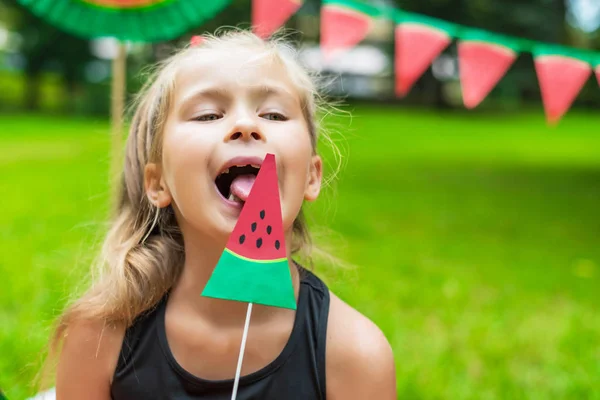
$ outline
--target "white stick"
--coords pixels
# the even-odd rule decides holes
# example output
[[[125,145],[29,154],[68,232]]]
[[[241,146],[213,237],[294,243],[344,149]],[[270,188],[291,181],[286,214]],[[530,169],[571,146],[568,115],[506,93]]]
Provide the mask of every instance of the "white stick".
[[[241,371],[243,361],[243,357],[247,340],[247,336],[249,328],[249,324],[252,310],[252,303],[249,303],[248,306],[246,318],[244,328],[241,345],[238,361],[233,390],[231,400],[235,400],[237,395],[238,387]]]

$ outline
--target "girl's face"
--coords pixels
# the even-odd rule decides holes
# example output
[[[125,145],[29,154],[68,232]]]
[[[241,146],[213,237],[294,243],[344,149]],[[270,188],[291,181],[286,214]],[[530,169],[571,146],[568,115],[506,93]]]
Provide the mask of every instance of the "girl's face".
[[[314,200],[319,195],[322,173],[321,158],[313,154],[307,123],[303,115],[299,94],[281,63],[266,58],[258,59],[255,52],[246,49],[233,52],[214,52],[185,62],[178,72],[163,137],[162,161],[160,165],[150,164],[146,167],[146,187],[150,196],[161,208],[172,203],[184,235],[194,231],[224,242],[233,229],[241,210],[243,203],[230,196],[232,179],[241,172],[230,165],[260,164],[267,153],[273,153],[276,159],[284,228],[288,232],[300,210],[303,200]],[[234,191],[239,194],[244,187],[242,182]],[[250,169],[242,172],[253,174],[257,172]],[[229,167],[229,175],[221,175]]]

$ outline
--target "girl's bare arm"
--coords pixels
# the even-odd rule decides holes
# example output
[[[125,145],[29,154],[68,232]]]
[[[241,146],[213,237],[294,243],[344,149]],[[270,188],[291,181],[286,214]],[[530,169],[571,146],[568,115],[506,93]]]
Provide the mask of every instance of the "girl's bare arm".
[[[331,293],[330,312],[328,322],[327,347],[326,354],[327,398],[333,400],[393,400],[397,398],[396,379],[394,359],[391,347],[381,330],[372,322]]]
[[[57,400],[77,400],[81,399],[96,400],[110,400],[110,387],[120,351],[125,329],[109,326],[100,321],[81,321],[74,324],[68,328],[66,336],[64,340],[57,370],[56,390]]]

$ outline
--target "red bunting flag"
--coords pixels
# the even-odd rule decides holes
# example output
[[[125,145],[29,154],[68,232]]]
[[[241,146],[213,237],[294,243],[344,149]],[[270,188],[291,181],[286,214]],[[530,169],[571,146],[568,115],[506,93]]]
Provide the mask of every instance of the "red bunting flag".
[[[596,67],[595,71],[597,79],[597,80],[600,86],[600,61]]]
[[[325,60],[329,61],[333,58],[354,47],[366,37],[371,27],[375,9],[372,9],[367,5],[349,0],[324,0],[321,12],[321,47]]]
[[[267,38],[277,31],[302,5],[303,0],[253,0],[252,5],[252,24],[254,28],[254,32],[261,37]]]
[[[471,110],[481,103],[506,73],[517,57],[517,47],[516,42],[500,36],[477,30],[470,30],[463,35],[463,39],[458,45],[459,71],[464,105]]]
[[[200,45],[203,43],[204,39],[202,36],[198,35],[195,35],[191,37],[190,41],[190,45],[193,47],[195,47]]]
[[[549,48],[539,48],[534,51],[535,61],[535,66],[538,78],[543,102],[548,122],[552,124],[556,124],[568,110],[591,74],[591,68],[589,64],[581,59],[577,58],[573,51]]]
[[[456,30],[456,26],[436,19],[409,13],[401,13],[396,17],[395,40],[395,58],[396,92],[398,96],[405,96],[410,90],[419,77],[424,73],[438,55],[451,43],[452,37]]]

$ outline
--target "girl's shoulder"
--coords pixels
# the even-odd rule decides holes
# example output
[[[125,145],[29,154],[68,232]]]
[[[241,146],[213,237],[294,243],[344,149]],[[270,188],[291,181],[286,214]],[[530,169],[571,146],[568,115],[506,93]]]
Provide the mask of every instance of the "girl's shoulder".
[[[72,322],[66,329],[58,362],[56,384],[57,397],[65,400],[84,398],[93,400],[110,398],[110,387],[112,376],[117,363],[125,331],[124,326],[110,325],[99,319],[80,319]]]
[[[330,291],[330,306],[327,330],[326,356],[327,382],[327,399],[363,399],[374,398],[384,400],[391,400],[396,398],[396,380],[394,358],[391,346],[381,330],[369,319],[347,304]]]

